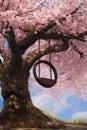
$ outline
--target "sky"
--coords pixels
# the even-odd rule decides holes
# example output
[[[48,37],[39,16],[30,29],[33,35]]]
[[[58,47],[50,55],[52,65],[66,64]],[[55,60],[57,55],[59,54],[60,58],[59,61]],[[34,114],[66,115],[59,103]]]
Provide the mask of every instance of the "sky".
[[[35,87],[36,86],[30,86],[29,89],[31,93],[32,91],[31,95],[32,101],[35,106],[41,110],[46,114],[58,119],[66,121],[72,121],[76,120],[87,121],[87,100],[81,98],[76,96],[75,94],[71,93],[67,93],[67,95],[58,97],[59,98],[55,100],[55,98],[54,98],[50,95],[49,95],[44,91],[43,87],[39,88],[38,91],[34,91]]]

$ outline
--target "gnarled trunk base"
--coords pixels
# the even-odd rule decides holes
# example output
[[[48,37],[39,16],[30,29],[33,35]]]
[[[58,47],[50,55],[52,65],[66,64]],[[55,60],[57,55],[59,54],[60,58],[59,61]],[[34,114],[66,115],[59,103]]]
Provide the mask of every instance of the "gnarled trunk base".
[[[64,124],[62,122],[58,121],[53,121],[45,115],[39,110],[35,107],[33,105],[30,99],[28,98],[24,99],[15,97],[15,95],[10,95],[12,96],[8,97],[9,98],[5,100],[3,109],[1,113],[0,114],[0,125],[5,126],[7,126],[13,128],[22,127],[37,128],[60,128],[64,127]]]
[[[0,115],[0,124],[3,125],[8,125],[10,127],[42,127],[44,124],[44,122],[48,122],[49,120],[44,114],[39,111],[41,110],[39,110],[33,106],[33,105],[29,99],[17,99],[17,102],[15,102],[15,97],[16,96],[12,95],[7,99],[6,100],[4,104],[4,107]],[[10,102],[13,102],[13,104],[10,104]],[[18,106],[17,104],[18,102]],[[20,104],[20,108],[19,106]]]

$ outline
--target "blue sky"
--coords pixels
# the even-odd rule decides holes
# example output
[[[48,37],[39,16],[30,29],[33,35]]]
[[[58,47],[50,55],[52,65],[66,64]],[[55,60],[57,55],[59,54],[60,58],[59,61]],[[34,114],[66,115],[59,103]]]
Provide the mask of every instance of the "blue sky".
[[[3,99],[1,95],[0,97],[0,112],[2,109],[3,103]]]
[[[87,100],[81,98],[72,93],[68,93],[63,99],[63,97],[59,97],[59,98],[55,100],[52,96],[47,94],[42,87],[37,90],[39,91],[34,91],[34,86],[30,86],[30,91],[32,92],[31,94],[32,100],[34,105],[40,109],[45,113],[48,115],[52,116],[58,119],[66,120],[68,121],[77,119],[78,120],[81,115],[82,119],[83,120],[87,120]],[[82,115],[86,114],[85,115],[85,116]]]
[[[74,95],[70,95],[67,99],[67,104],[68,104],[66,109],[65,107],[65,109],[60,112],[62,113],[59,113],[59,116],[61,119],[68,120],[70,119],[71,120],[73,115],[79,112],[84,113],[86,110],[87,112],[87,101],[83,100],[79,98]],[[87,114],[86,112],[86,116],[87,118]],[[72,104],[72,102],[73,102],[73,103]]]

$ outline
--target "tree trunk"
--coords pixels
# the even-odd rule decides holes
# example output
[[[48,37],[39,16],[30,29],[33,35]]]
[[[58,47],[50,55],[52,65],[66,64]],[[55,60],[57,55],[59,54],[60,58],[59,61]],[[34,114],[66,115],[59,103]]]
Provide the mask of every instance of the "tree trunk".
[[[65,126],[63,124],[62,126],[60,122],[56,123],[50,123],[48,122],[53,122],[39,110],[35,107],[33,105],[31,100],[29,91],[28,90],[28,80],[29,76],[28,67],[27,68],[24,61],[22,64],[22,68],[18,70],[18,67],[15,66],[13,71],[12,72],[10,64],[7,65],[5,62],[5,66],[3,68],[2,86],[2,95],[4,99],[4,102],[2,111],[0,115],[0,124],[2,125],[6,125],[10,127],[37,127],[42,128],[40,127],[47,128],[51,127],[56,128]]]
[[[42,113],[33,106],[30,98],[30,94],[28,90],[28,81],[29,73],[27,69],[23,67],[21,68],[23,69],[19,70],[17,69],[19,68],[15,67],[12,73],[11,68],[9,65],[5,65],[3,69],[2,86],[2,95],[4,99],[3,110],[2,108],[1,117],[2,121],[1,122],[0,120],[1,124],[5,124],[5,123],[9,125],[10,126],[15,126],[13,127],[20,126],[27,126],[27,125],[31,127],[34,126],[36,127],[42,123],[42,120],[48,120]],[[3,115],[3,119],[2,117]],[[41,117],[41,121],[40,119]]]
[[[10,127],[44,127],[42,128],[56,127],[56,128],[60,127],[61,123],[53,123],[49,122],[52,121],[39,110],[35,107],[33,105],[31,101],[30,94],[28,90],[28,85],[29,71],[31,67],[31,65],[26,59],[24,60],[21,55],[15,39],[15,35],[12,27],[10,27],[10,31],[5,32],[8,34],[6,36],[8,41],[11,52],[11,56],[9,60],[6,56],[6,58],[4,64],[2,65],[3,67],[1,81],[2,85],[2,92],[1,92],[4,99],[4,102],[2,111],[0,115],[0,124],[4,125],[8,125]],[[29,60],[30,62],[31,57],[30,56]]]

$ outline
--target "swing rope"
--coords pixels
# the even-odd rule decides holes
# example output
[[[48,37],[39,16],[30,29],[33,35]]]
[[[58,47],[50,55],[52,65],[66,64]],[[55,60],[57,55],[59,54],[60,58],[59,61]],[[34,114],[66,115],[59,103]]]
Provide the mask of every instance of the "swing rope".
[[[38,75],[40,79],[40,64],[38,64]],[[50,79],[52,79],[52,70],[50,66]],[[49,52],[50,52],[50,48],[51,47],[50,43],[51,43],[50,39],[48,40],[49,48]],[[38,42],[39,44],[39,58],[40,56],[40,38]],[[51,53],[50,53],[49,54],[49,61],[51,64]],[[39,60],[40,62],[40,57]]]
[[[50,38],[48,42],[49,46],[49,52],[50,52],[50,50],[51,48],[50,49],[51,45],[50,42],[51,44]],[[52,79],[52,70],[50,66],[50,79]],[[49,61],[51,64],[51,53],[50,53],[49,54]]]
[[[38,70],[39,72],[38,73],[40,79],[40,64],[38,66]],[[40,38],[39,40],[39,57],[40,57]],[[40,62],[40,58],[39,58],[39,62]]]
[[[40,57],[41,50],[40,49],[40,38],[38,42],[39,52],[38,53],[39,57],[38,62],[36,62],[35,66],[34,64],[33,73],[35,78],[37,82],[41,85],[46,88],[49,88],[53,86],[57,83],[57,72],[55,68],[51,63],[51,59],[52,61],[50,52],[51,48],[50,43],[50,38],[48,42],[49,56],[49,61],[45,60],[41,60]],[[49,66],[50,70],[50,78],[42,77],[41,76],[41,72],[40,71],[41,67],[40,64],[45,64]],[[54,74],[54,79],[52,76],[53,72]],[[38,69],[38,70],[35,69],[39,68]]]

